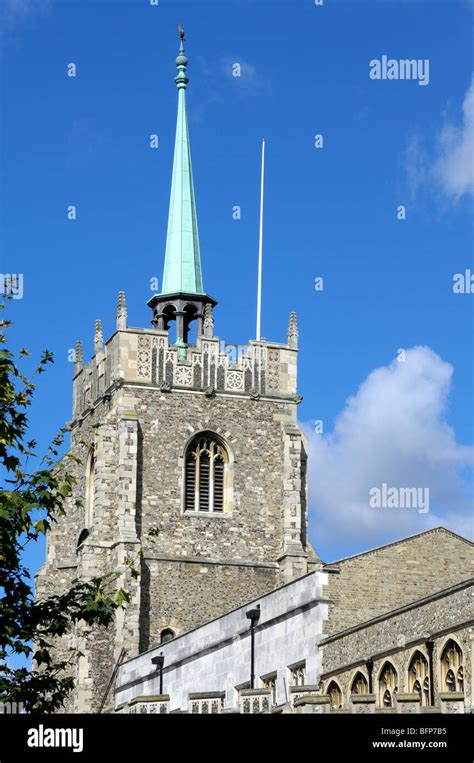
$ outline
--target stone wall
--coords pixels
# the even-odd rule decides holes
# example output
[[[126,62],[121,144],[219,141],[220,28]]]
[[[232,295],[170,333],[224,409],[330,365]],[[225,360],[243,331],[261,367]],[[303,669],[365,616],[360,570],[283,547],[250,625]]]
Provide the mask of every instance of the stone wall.
[[[177,634],[183,633],[236,607],[243,605],[253,596],[262,595],[277,587],[279,572],[277,563],[259,566],[252,564],[247,565],[180,561],[160,561],[147,557],[144,562],[142,597],[141,638],[140,652],[160,643],[160,634],[163,629],[170,628]]]
[[[208,398],[201,393],[162,393],[153,389],[128,388],[126,392],[133,396],[133,405],[139,421],[140,443],[138,465],[138,489],[141,496],[141,533],[145,552],[159,548],[160,554],[181,557],[213,558],[260,562],[275,561],[284,550],[282,509],[284,482],[283,422],[293,422],[294,413],[291,405],[262,400],[255,401],[223,396]],[[230,511],[215,515],[183,511],[184,489],[184,456],[187,443],[196,432],[210,430],[223,437],[231,454],[233,478],[233,504]],[[148,539],[149,530],[158,525],[163,530],[158,543],[151,544]],[[297,488],[301,491],[299,473]],[[288,516],[288,530],[292,519]]]
[[[159,678],[151,659],[162,652],[164,656],[163,689],[170,697],[170,710],[188,709],[188,695],[194,693],[224,693],[224,708],[236,707],[239,689],[250,681],[250,634],[247,610],[260,604],[260,616],[255,633],[255,660],[256,688],[261,687],[261,678],[276,673],[276,703],[285,703],[289,695],[289,667],[304,660],[307,680],[311,685],[318,682],[320,673],[317,645],[322,635],[323,620],[327,615],[327,605],[323,597],[326,576],[322,573],[312,573],[261,597],[248,601],[246,605],[172,640],[154,648],[123,664],[118,670],[115,694],[115,706],[132,702],[139,697],[159,695]]]
[[[429,663],[429,656],[426,642],[429,638],[433,640],[433,678],[436,705],[441,703],[440,698],[443,688],[440,684],[440,665],[442,651],[449,638],[454,638],[463,650],[465,687],[464,698],[465,706],[469,710],[472,703],[472,673],[474,626],[473,581],[468,581],[423,599],[411,605],[405,606],[377,618],[324,639],[320,645],[322,677],[322,691],[326,692],[331,681],[335,680],[340,687],[343,697],[343,707],[350,705],[352,681],[359,671],[368,679],[367,659],[373,659],[373,692],[378,699],[378,677],[387,659],[391,662],[397,671],[398,683],[398,693],[402,695],[409,691],[408,680],[409,665],[415,651],[419,650]]]
[[[330,616],[327,626],[327,635],[333,634],[395,608],[402,603],[413,601],[472,577],[474,573],[473,543],[443,528],[437,528],[417,535],[325,566],[329,574],[329,585],[326,593],[331,602]]]

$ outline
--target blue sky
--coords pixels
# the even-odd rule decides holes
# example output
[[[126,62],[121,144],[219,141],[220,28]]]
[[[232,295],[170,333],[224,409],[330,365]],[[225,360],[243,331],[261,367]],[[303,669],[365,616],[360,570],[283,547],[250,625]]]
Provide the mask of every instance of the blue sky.
[[[453,275],[474,269],[472,258],[472,130],[474,122],[473,60],[471,51],[472,3],[462,0],[443,2],[307,2],[165,2],[152,7],[148,0],[87,2],[2,0],[0,270],[24,274],[24,295],[12,303],[13,347],[27,346],[35,357],[46,347],[55,353],[56,365],[42,378],[31,415],[32,432],[44,448],[71,411],[71,368],[67,352],[82,337],[86,358],[92,354],[94,320],[101,317],[107,337],[114,329],[117,291],[126,290],[130,326],[149,326],[150,278],[162,276],[177,101],[174,83],[178,20],[185,26],[189,61],[188,109],[205,290],[217,299],[216,332],[225,342],[246,343],[255,332],[260,142],[267,139],[262,335],[284,341],[290,309],[297,311],[300,330],[299,387],[304,397],[298,415],[310,438],[311,539],[326,561],[441,523],[466,534],[472,524],[471,487],[473,429],[472,294],[453,294]],[[432,499],[429,513],[367,510],[367,487],[382,484],[429,487]],[[369,61],[382,57],[430,60],[430,82],[369,79]],[[34,569],[42,562],[43,548],[32,549],[27,559]],[[69,204],[77,205],[77,220],[66,219]],[[399,348],[407,350],[405,366],[395,360]],[[325,290],[316,293],[313,280],[323,276]],[[159,135],[159,149],[148,147],[151,133]],[[323,436],[314,434],[314,420],[323,421]],[[67,64],[76,63],[77,77],[67,77]],[[324,148],[315,148],[314,135],[323,134]],[[396,219],[399,205],[406,206],[406,220]],[[241,206],[241,220],[232,219],[233,206]],[[241,77],[231,76],[234,63],[241,64]]]

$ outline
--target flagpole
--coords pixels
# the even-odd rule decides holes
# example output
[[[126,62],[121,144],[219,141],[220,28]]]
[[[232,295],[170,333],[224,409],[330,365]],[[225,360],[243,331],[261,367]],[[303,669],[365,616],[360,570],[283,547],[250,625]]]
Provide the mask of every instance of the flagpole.
[[[261,301],[262,279],[262,255],[263,233],[263,212],[264,190],[264,172],[265,150],[265,141],[263,138],[262,143],[261,178],[260,201],[260,216],[259,239],[258,272],[257,303],[256,332],[256,340],[259,341],[261,336]]]

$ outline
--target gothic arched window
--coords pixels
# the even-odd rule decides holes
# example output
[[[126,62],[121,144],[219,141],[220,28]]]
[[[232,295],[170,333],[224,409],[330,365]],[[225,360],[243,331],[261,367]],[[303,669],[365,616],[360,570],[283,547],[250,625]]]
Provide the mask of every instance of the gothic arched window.
[[[95,456],[94,449],[92,446],[87,459],[86,472],[85,508],[85,528],[91,528],[93,524],[94,506],[95,476]]]
[[[379,704],[383,707],[392,707],[393,705],[395,695],[398,690],[397,681],[397,672],[392,663],[387,661],[383,667],[379,677]]]
[[[225,507],[229,478],[228,472],[229,460],[228,452],[222,441],[215,435],[211,433],[201,433],[192,440],[187,449],[185,459],[185,511],[213,512],[222,513]]]
[[[337,709],[342,708],[342,694],[341,690],[339,686],[335,681],[331,681],[328,687],[326,692],[329,697],[331,709]]]
[[[424,655],[418,649],[411,659],[408,668],[408,691],[414,694],[419,694],[422,706],[425,707],[430,704],[430,684],[428,662]]]
[[[418,649],[413,655],[408,668],[408,692],[419,694],[421,705],[425,706],[429,705],[429,672],[428,663],[424,655]]]
[[[368,694],[368,682],[366,678],[363,673],[359,672],[355,675],[351,687],[351,694],[361,695],[364,694]]]
[[[446,644],[443,650],[441,658],[441,691],[448,692],[464,692],[463,662],[463,654],[459,645],[451,638]]]

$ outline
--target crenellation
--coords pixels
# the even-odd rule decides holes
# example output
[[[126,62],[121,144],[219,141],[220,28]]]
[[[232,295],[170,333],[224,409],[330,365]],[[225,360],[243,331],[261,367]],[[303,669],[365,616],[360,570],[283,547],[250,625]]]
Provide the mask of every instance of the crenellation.
[[[196,345],[190,345],[180,354],[177,347],[169,344],[168,332],[155,329],[126,328],[115,331],[103,346],[100,329],[96,327],[96,352],[87,365],[75,364],[73,400],[73,416],[75,420],[98,402],[104,394],[108,393],[113,384],[128,382],[161,386],[167,391],[182,388],[203,391],[207,394],[225,393],[245,395],[257,400],[260,396],[292,399],[296,396],[297,350],[281,344],[266,342],[250,342],[246,348],[234,352],[235,345],[225,345],[216,337],[199,336]],[[222,351],[223,346],[231,350]]]

